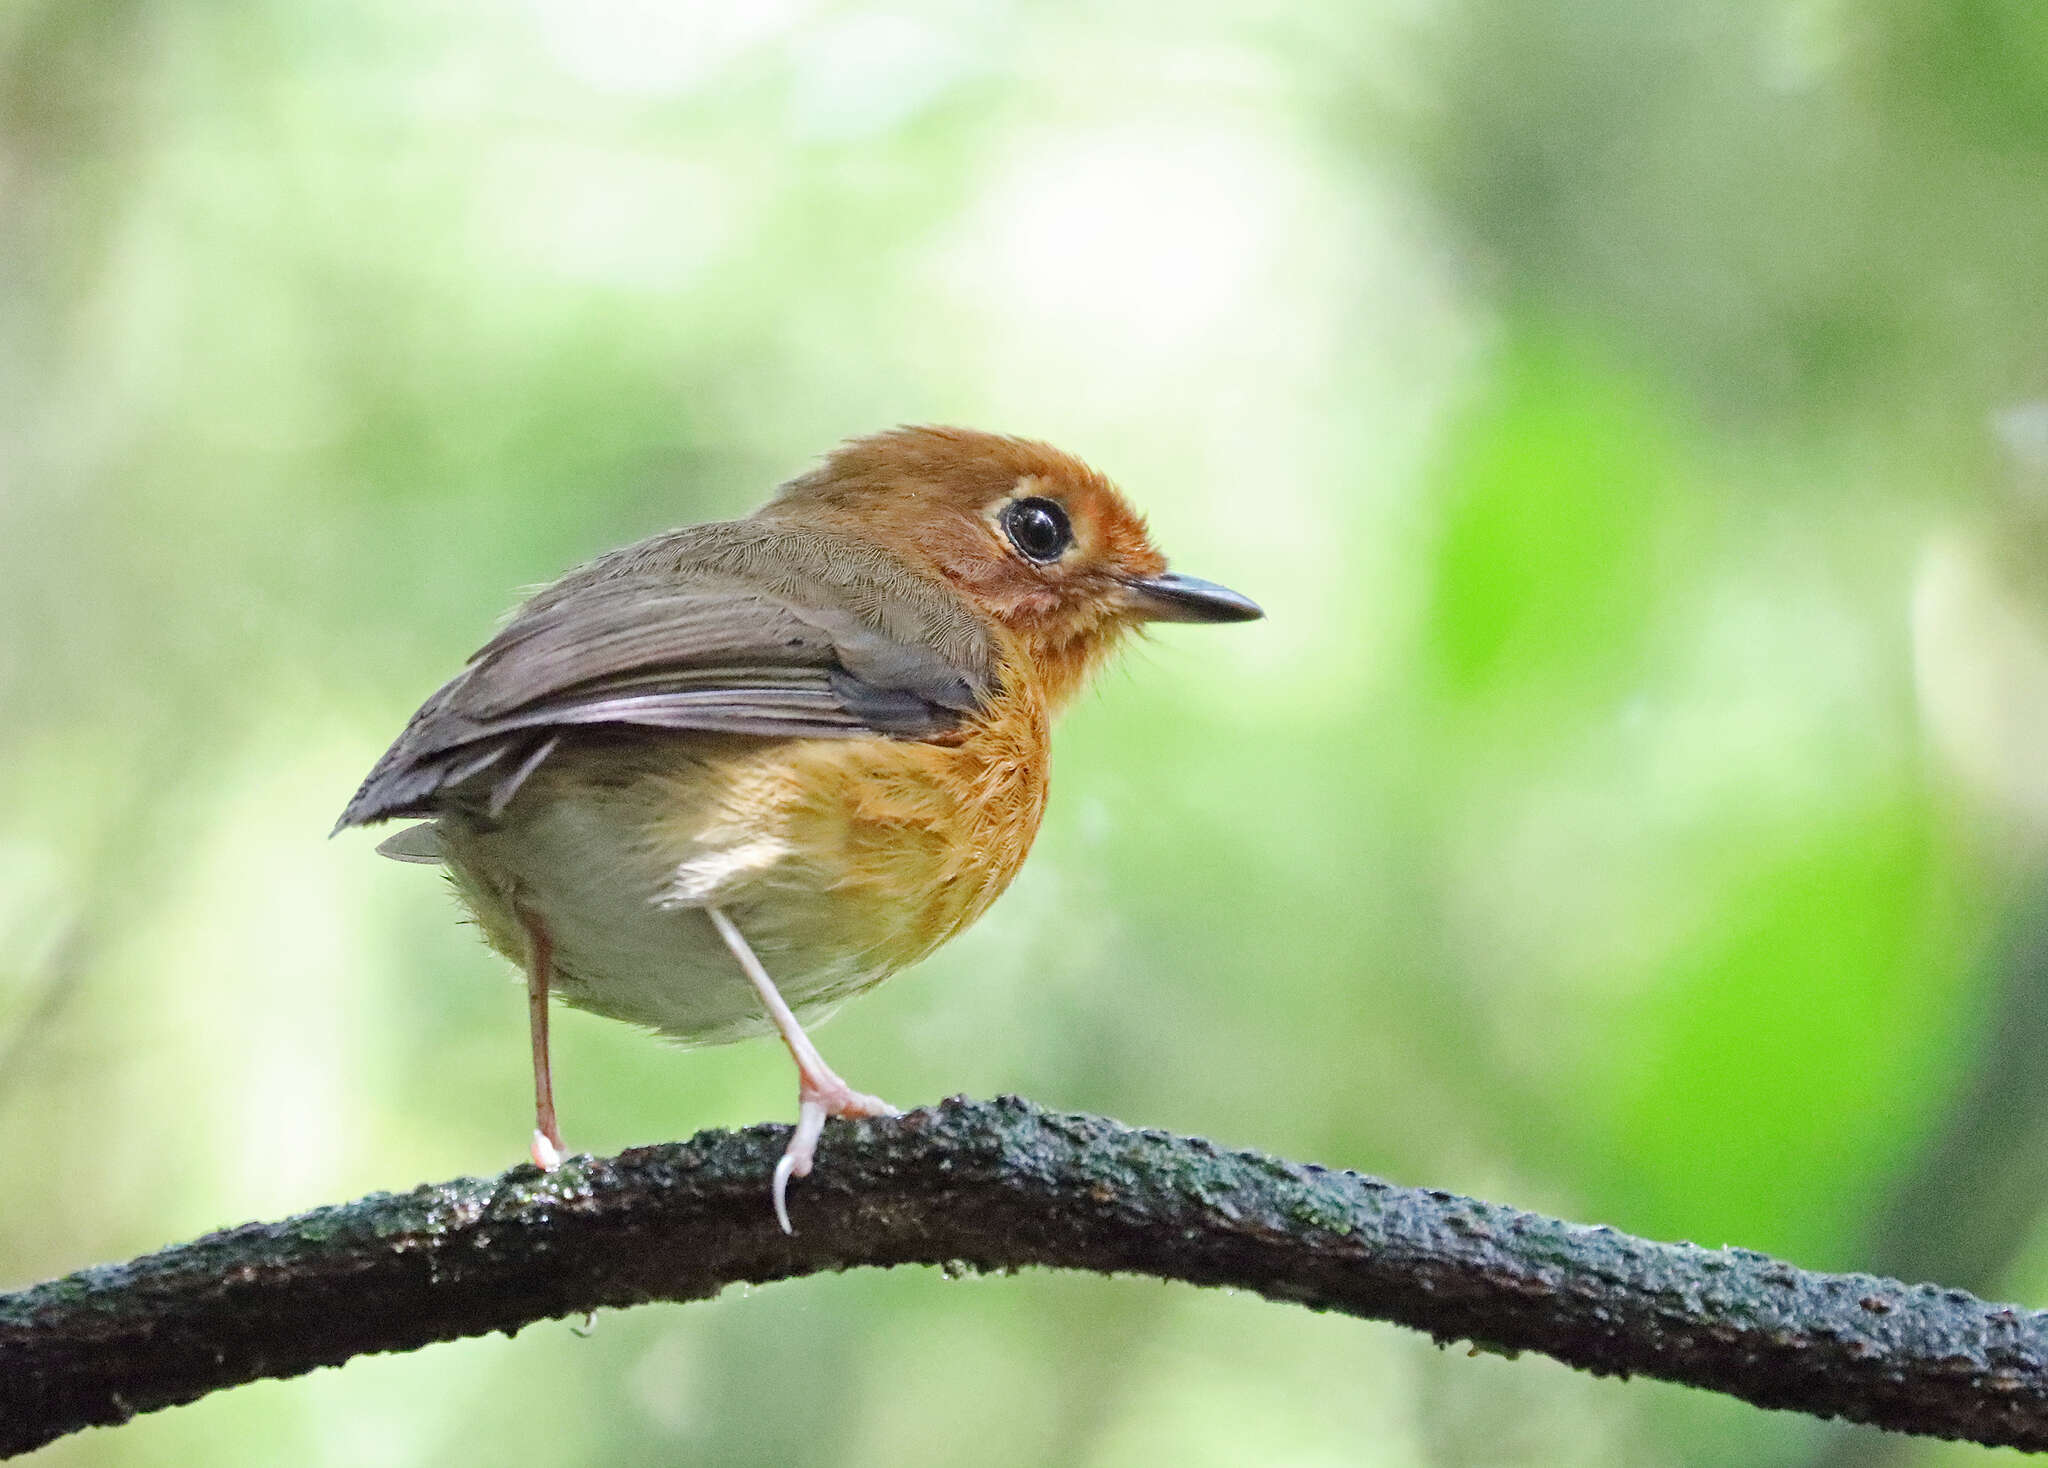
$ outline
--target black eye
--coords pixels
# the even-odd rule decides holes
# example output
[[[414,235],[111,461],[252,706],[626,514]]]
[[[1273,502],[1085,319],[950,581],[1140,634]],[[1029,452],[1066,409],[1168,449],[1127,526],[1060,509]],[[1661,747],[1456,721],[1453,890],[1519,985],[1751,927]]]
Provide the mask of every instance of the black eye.
[[[1005,506],[999,517],[1004,532],[1020,554],[1035,562],[1046,563],[1058,560],[1072,542],[1072,528],[1065,511],[1056,501],[1037,496],[1014,501]]]

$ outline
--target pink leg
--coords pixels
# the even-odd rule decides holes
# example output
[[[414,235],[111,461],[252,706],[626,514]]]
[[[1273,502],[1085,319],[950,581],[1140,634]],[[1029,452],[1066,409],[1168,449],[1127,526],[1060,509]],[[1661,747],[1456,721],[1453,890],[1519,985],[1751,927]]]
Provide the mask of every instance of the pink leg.
[[[536,1122],[530,1144],[530,1156],[544,1172],[559,1168],[564,1152],[553,1099],[549,1045],[549,996],[552,966],[552,940],[543,921],[523,909],[516,909],[528,937],[528,998],[535,1096]]]
[[[809,1175],[824,1122],[830,1116],[854,1118],[900,1114],[893,1106],[877,1097],[854,1091],[834,1072],[814,1046],[736,925],[719,907],[704,909],[759,995],[797,1067],[799,1076],[799,1119],[793,1135],[774,1173],[771,1200],[784,1233],[793,1233],[785,1202],[789,1179]]]

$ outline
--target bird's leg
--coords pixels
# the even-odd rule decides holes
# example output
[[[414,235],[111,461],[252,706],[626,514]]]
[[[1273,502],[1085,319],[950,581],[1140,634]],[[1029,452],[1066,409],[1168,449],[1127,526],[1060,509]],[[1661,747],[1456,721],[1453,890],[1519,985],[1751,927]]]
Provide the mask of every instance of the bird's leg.
[[[544,1172],[559,1168],[564,1151],[556,1114],[552,1088],[549,1042],[549,996],[552,968],[552,940],[543,920],[522,908],[515,908],[528,938],[527,986],[534,1080],[536,1121],[530,1144],[530,1157]]]
[[[786,1205],[788,1180],[810,1174],[823,1124],[831,1116],[852,1118],[896,1115],[898,1110],[880,1098],[855,1091],[824,1061],[735,923],[719,908],[712,905],[704,910],[760,997],[798,1069],[800,1109],[795,1131],[773,1174],[772,1199],[778,1221],[785,1233],[793,1233]]]

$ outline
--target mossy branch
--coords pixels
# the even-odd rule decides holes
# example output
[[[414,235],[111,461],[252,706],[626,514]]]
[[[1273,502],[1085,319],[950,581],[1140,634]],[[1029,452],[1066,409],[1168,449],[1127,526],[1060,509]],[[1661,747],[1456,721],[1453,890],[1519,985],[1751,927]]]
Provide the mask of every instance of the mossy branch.
[[[786,1133],[771,1126],[570,1162],[547,1177],[531,1167],[328,1207],[274,1224],[253,1224],[0,1297],[0,1454],[16,1454],[88,1425],[111,1424],[232,1385],[603,1308],[712,1297],[735,1282],[766,1282],[851,1267],[920,1264],[1005,1271],[1031,1265],[1146,1274],[1403,1324],[1448,1339],[1540,1352],[1599,1374],[1643,1374],[1730,1394],[1756,1404],[1989,1444],[2048,1449],[2048,1317],[1946,1290],[1863,1276],[1813,1274],[1754,1252],[1656,1243],[1443,1193],[1416,1190],[1009,1100],[966,1102],[828,1129],[817,1172],[792,1192],[797,1234],[778,1231],[765,1184]]]

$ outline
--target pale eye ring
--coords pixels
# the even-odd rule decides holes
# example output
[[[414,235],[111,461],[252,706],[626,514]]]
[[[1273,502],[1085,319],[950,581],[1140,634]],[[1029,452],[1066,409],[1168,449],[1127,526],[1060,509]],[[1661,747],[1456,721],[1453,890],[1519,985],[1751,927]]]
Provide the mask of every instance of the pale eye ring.
[[[1013,547],[1028,560],[1041,564],[1057,561],[1073,543],[1072,526],[1064,509],[1057,501],[1042,497],[1027,497],[1012,501],[1004,507],[999,516],[1000,525]]]

